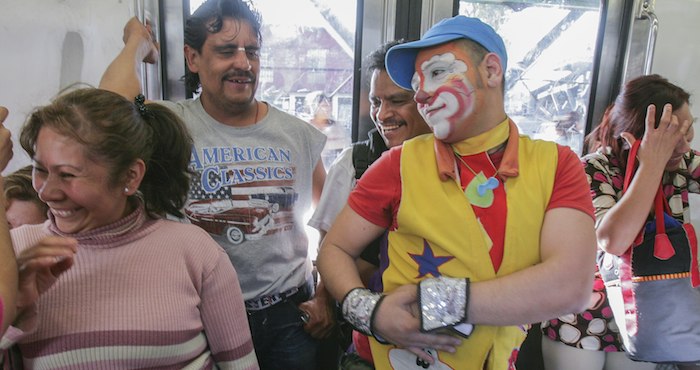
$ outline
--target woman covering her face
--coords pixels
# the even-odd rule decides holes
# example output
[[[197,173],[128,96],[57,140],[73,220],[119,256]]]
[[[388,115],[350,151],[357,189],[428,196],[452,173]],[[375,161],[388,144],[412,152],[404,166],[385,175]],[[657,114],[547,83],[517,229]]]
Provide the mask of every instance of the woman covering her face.
[[[632,244],[643,225],[654,218],[652,207],[660,181],[672,215],[678,224],[688,222],[689,213],[688,194],[700,192],[700,155],[689,146],[694,134],[689,106],[689,96],[687,92],[658,75],[649,75],[636,78],[627,82],[611,107],[607,110],[601,123],[587,138],[591,152],[582,159],[589,182],[596,218],[598,245],[609,254],[622,255]],[[613,319],[613,314],[600,273],[596,272],[590,307],[583,313],[569,315],[544,323],[543,353],[546,368],[593,369],[655,369],[652,363],[635,362],[626,358],[619,330]],[[627,191],[622,194],[628,151],[637,140],[641,140],[637,157],[639,165]],[[697,369],[698,367],[686,366],[681,369]]]
[[[195,226],[165,220],[166,214],[180,217],[189,184],[188,164],[192,141],[181,121],[167,109],[156,104],[144,104],[141,95],[135,104],[111,92],[95,89],[80,89],[59,97],[52,104],[35,110],[22,129],[20,142],[33,160],[33,185],[39,196],[49,207],[49,220],[43,224],[14,229],[12,235],[20,268],[18,317],[5,336],[5,343],[19,342],[25,368],[192,368],[218,368],[256,369],[257,365],[237,276],[226,254],[208,234]]]

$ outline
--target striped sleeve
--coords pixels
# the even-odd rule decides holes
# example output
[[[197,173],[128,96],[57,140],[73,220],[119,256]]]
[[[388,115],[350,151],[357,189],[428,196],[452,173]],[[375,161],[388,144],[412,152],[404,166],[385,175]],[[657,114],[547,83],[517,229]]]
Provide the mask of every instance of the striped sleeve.
[[[213,357],[219,369],[244,370],[257,369],[258,367],[241,291],[237,275],[227,255],[217,246],[219,257],[214,267],[208,275],[204,277],[201,301],[202,320]]]

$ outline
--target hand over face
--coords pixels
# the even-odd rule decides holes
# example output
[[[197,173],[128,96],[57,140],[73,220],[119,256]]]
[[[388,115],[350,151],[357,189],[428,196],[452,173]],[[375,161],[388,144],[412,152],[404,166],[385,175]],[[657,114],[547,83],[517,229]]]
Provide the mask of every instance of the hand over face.
[[[658,127],[655,127],[656,105],[648,105],[645,123],[645,131],[638,154],[639,163],[655,164],[664,168],[676,169],[684,153],[688,152],[690,149],[688,142],[692,139],[692,132],[691,121],[687,119],[679,120],[679,114],[686,116],[687,104],[682,107],[677,107],[675,112],[670,104],[665,104]],[[636,140],[631,134],[626,132],[621,135],[631,147]]]

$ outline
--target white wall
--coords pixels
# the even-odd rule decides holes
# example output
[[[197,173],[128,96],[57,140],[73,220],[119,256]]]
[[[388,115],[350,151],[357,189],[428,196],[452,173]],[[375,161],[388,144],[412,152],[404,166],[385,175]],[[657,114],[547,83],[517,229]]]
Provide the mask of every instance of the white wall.
[[[2,10],[0,14],[0,44],[2,48],[0,59],[0,104],[10,109],[10,114],[4,125],[12,131],[14,143],[14,158],[3,173],[7,173],[29,163],[29,159],[17,142],[21,126],[33,107],[46,104],[64,87],[74,82],[84,82],[97,87],[102,73],[122,47],[122,32],[124,24],[133,14],[133,0],[2,0]]]
[[[656,13],[659,20],[659,30],[652,67],[652,72],[662,75],[691,93],[691,111],[694,117],[700,117],[700,78],[697,77],[700,70],[700,0],[657,0],[655,4]],[[694,148],[700,148],[700,135],[696,135]]]
[[[700,79],[697,75],[700,71],[700,0],[656,0],[655,5],[655,11],[659,20],[659,30],[652,67],[652,72],[662,75],[683,88],[691,94],[690,102],[691,114],[695,117],[700,117]],[[696,229],[700,230],[700,195],[694,194],[690,196],[691,219]],[[700,126],[695,126],[695,137],[692,144],[693,149],[700,149]]]

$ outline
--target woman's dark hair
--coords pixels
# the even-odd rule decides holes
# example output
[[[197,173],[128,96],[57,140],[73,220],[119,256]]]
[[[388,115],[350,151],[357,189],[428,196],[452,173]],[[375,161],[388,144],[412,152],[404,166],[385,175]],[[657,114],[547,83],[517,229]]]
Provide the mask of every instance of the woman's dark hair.
[[[71,139],[84,146],[86,157],[107,168],[109,174],[108,183],[112,186],[119,186],[125,179],[128,168],[139,158],[146,163],[146,171],[139,188],[146,210],[151,217],[170,215],[182,217],[181,209],[186,202],[190,176],[189,163],[193,141],[183,123],[170,109],[154,103],[146,104],[143,112],[134,103],[113,92],[92,88],[84,88],[61,95],[50,104],[35,110],[24,125],[20,135],[20,144],[32,159],[35,155],[35,146],[41,128],[48,127],[60,134]]]
[[[45,216],[49,209],[48,205],[41,200],[38,195],[32,184],[32,171],[33,167],[30,165],[21,168],[4,177],[3,187],[5,200],[8,203],[14,200],[33,202]]]
[[[261,27],[262,19],[260,14],[249,2],[240,0],[207,0],[186,20],[184,32],[184,43],[198,52],[202,53],[202,48],[209,34],[214,34],[220,32],[225,18],[230,18],[241,21],[247,22],[252,28],[258,39],[259,43],[262,43],[262,38]],[[189,91],[196,91],[200,86],[200,79],[198,74],[191,72],[188,67],[186,70],[185,79],[186,86]]]
[[[625,84],[612,105],[607,108],[600,124],[586,138],[589,153],[600,148],[610,147],[612,155],[618,159],[622,165],[626,164],[624,153],[627,149],[625,140],[620,136],[624,132],[629,132],[637,139],[641,139],[644,134],[647,107],[653,103],[656,107],[655,122],[657,127],[661,119],[664,104],[670,103],[674,111],[680,108],[685,104],[689,102],[690,94],[661,76],[655,74],[642,76],[629,81]]]

